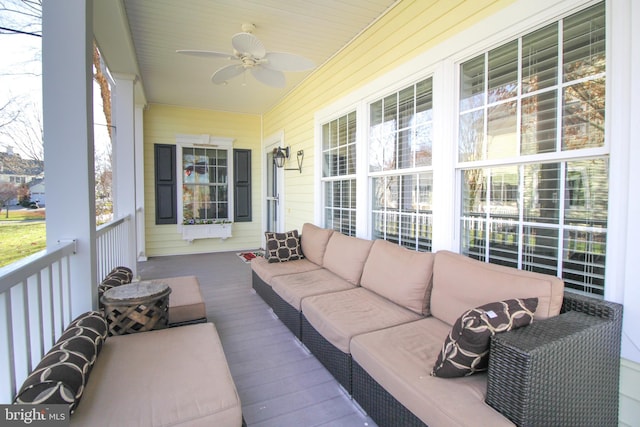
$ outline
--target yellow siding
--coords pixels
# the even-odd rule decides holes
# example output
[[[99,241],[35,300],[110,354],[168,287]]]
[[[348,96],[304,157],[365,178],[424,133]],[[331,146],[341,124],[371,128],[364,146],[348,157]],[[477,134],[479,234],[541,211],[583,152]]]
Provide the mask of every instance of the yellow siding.
[[[435,46],[452,35],[461,31],[510,4],[513,0],[434,0],[426,1],[402,1],[319,70],[315,72],[281,102],[264,116],[264,135],[270,135],[282,130],[285,134],[285,143],[291,146],[294,153],[301,148],[305,150],[303,174],[288,172],[285,178],[285,229],[300,228],[304,222],[311,222],[314,218],[314,179],[315,175],[314,114],[324,107],[340,99],[346,94],[379,77],[419,54]]]
[[[260,117],[256,115],[238,114],[151,104],[144,114],[144,140],[146,252],[146,256],[155,256],[240,250],[258,248],[261,244],[261,199],[260,191],[261,169],[261,128]],[[252,149],[252,222],[233,224],[233,237],[225,240],[215,239],[194,240],[192,244],[183,240],[175,225],[155,225],[154,155],[154,144],[176,144],[176,134],[209,134],[214,136],[234,138],[233,148]]]
[[[621,369],[620,400],[620,409],[619,426],[640,426],[640,364],[622,358]]]

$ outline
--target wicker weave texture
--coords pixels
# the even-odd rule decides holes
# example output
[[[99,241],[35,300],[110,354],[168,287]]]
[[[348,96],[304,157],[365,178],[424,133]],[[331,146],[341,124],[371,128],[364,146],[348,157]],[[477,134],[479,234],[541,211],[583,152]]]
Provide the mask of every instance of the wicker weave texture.
[[[104,314],[109,326],[109,335],[122,335],[153,330],[166,328],[168,323],[168,307],[170,288],[167,291],[160,295],[149,298],[144,301],[137,301],[129,304],[120,302],[117,303],[109,302],[105,299],[106,292],[103,298]]]
[[[252,270],[252,287],[256,292],[269,306],[273,308],[275,296],[277,295],[273,290],[271,286],[266,283]]]
[[[563,314],[508,333],[498,335],[492,340],[489,363],[488,384],[486,401],[516,424],[522,426],[618,426],[619,372],[622,307],[617,304],[597,300],[592,298],[567,294],[563,306]]]
[[[352,387],[353,397],[367,414],[381,427],[388,426],[417,427],[426,427],[426,425],[381,386],[354,360],[352,363]]]
[[[274,312],[278,317],[297,338],[301,341],[301,312],[297,310],[278,295],[278,294],[274,292],[272,308]]]
[[[348,394],[352,393],[351,377],[352,365],[352,359],[350,354],[344,353],[328,341],[319,333],[314,328],[302,314],[302,341],[310,351],[327,369],[334,377],[346,390]]]

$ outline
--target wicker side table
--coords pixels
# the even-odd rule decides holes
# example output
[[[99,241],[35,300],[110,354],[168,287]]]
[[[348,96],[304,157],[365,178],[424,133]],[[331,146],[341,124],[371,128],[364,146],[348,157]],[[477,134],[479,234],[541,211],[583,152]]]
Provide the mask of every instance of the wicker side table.
[[[168,322],[168,306],[171,289],[166,283],[143,281],[115,287],[106,291],[101,298],[104,309],[105,317],[109,325],[109,334],[114,336],[165,328]]]

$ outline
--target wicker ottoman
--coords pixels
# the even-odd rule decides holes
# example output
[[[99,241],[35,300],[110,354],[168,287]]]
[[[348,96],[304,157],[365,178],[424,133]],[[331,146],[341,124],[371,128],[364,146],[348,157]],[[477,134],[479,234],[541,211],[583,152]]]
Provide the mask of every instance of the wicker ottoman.
[[[148,282],[143,281],[115,287],[106,291],[101,298],[104,309],[105,316],[109,325],[109,335],[119,335],[165,328],[168,322],[168,305],[171,288],[166,283]]]

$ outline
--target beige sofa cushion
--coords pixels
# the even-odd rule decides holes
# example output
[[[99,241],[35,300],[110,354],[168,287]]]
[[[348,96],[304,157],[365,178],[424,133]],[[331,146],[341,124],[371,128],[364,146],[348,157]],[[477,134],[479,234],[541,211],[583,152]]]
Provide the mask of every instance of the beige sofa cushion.
[[[534,320],[540,320],[559,314],[563,299],[564,281],[554,276],[535,273],[478,261],[456,253],[445,251],[438,251],[435,256],[431,302],[431,314],[452,326],[458,317],[467,310],[492,302],[515,298],[538,298],[538,306],[535,312]]]
[[[354,285],[341,278],[327,269],[320,269],[313,271],[295,274],[277,276],[273,278],[272,285],[273,290],[285,301],[297,310],[301,311],[301,301],[306,297],[333,292],[346,290],[354,288]]]
[[[514,426],[509,420],[484,402],[487,388],[487,373],[452,379],[434,377],[429,374],[450,328],[449,325],[433,317],[429,317],[421,320],[357,336],[351,341],[351,353],[354,360],[403,405],[430,427],[447,426]]]
[[[329,240],[334,231],[330,229],[326,229],[318,227],[310,223],[305,223],[303,226],[300,241],[303,254],[307,259],[316,264],[322,265],[323,260],[327,246]]]
[[[275,276],[299,273],[321,269],[321,266],[312,262],[305,258],[300,260],[290,261],[279,263],[269,263],[264,257],[257,257],[251,260],[251,268],[264,282],[270,285]]]
[[[365,263],[360,285],[371,290],[419,314],[430,315],[429,305],[432,281],[434,253],[419,252],[405,248],[393,243],[381,239],[375,240]]]
[[[71,419],[71,426],[131,427],[146,426],[201,426],[240,427],[242,423],[241,404],[217,333],[211,322],[120,336],[112,336],[107,340],[93,369],[81,403]]]
[[[304,316],[314,328],[318,332],[328,341],[344,353],[350,353],[350,340],[356,335],[420,319],[421,316],[390,301],[364,288],[358,287],[350,290],[308,297],[303,299],[301,305]]]
[[[363,269],[371,248],[373,241],[344,235],[335,231],[329,240],[323,261],[323,266],[354,285],[359,285]]]
[[[177,277],[157,279],[153,281],[168,284],[172,290],[169,299],[169,324],[179,323],[203,319],[206,319],[206,308],[198,280],[196,276],[182,276]]]

